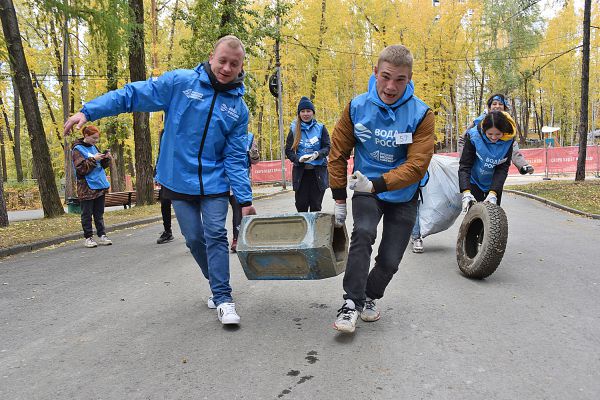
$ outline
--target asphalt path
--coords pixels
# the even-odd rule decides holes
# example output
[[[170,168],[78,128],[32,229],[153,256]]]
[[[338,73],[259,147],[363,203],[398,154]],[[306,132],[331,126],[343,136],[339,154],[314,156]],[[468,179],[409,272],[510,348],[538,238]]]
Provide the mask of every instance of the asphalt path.
[[[176,241],[162,245],[155,244],[162,225],[154,224],[112,233],[113,246],[85,249],[80,241],[0,260],[0,399],[460,399],[600,399],[600,246],[600,222],[553,209],[531,200],[507,194],[503,200],[509,221],[509,239],[506,253],[498,270],[485,281],[465,279],[456,267],[455,248],[458,223],[449,230],[424,239],[425,254],[406,253],[399,270],[380,303],[382,318],[373,324],[359,321],[355,335],[341,335],[331,328],[342,299],[342,275],[321,281],[247,281],[235,253],[230,256],[234,294],[242,322],[238,328],[224,328],[205,304],[210,291],[175,225]],[[256,202],[259,214],[274,214],[294,211],[292,192]],[[332,211],[333,204],[327,192],[323,211]]]

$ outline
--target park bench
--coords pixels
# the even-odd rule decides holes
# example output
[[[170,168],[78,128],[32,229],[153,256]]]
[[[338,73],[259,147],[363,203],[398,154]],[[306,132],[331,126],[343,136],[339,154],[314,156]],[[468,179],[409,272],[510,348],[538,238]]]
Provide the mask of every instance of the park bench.
[[[112,192],[105,195],[105,207],[116,206],[122,206],[126,209],[127,208],[131,208],[132,203],[135,203],[136,199],[136,191],[125,191],[123,192]]]
[[[131,207],[133,203],[136,203],[136,191],[125,191],[123,192],[112,192],[105,195],[105,207],[114,206],[122,206],[126,209]],[[154,189],[154,200],[158,201],[159,198],[158,193],[159,193],[158,189]]]

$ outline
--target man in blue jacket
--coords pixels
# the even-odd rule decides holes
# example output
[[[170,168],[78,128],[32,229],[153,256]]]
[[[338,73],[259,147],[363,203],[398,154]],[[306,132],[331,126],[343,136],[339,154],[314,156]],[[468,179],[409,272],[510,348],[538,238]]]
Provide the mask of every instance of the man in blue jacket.
[[[247,139],[248,109],[242,98],[244,91],[243,78],[244,45],[237,37],[229,35],[218,40],[207,62],[199,64],[195,69],[170,71],[157,78],[128,84],[122,88],[105,94],[85,104],[81,111],[66,120],[64,130],[66,135],[74,125],[79,129],[87,122],[126,112],[148,112],[165,111],[164,131],[154,179],[162,186],[165,198],[171,199],[186,244],[209,282],[213,294],[208,300],[208,308],[217,308],[217,315],[222,324],[239,324],[240,320],[231,294],[227,232],[225,226],[230,188],[241,206],[243,215],[253,214],[252,193],[247,171],[246,145]]]
[[[334,328],[345,333],[353,333],[358,317],[367,322],[377,321],[381,315],[375,301],[383,297],[385,289],[398,269],[415,221],[418,197],[419,182],[425,174],[433,153],[434,143],[434,115],[427,105],[414,95],[414,85],[411,80],[413,59],[409,50],[405,46],[396,45],[385,48],[380,54],[377,65],[374,69],[376,83],[369,86],[369,91],[352,99],[344,111],[332,134],[328,168],[330,186],[335,203],[334,209],[336,226],[345,225],[346,213],[346,184],[353,191],[352,206],[354,221],[343,284],[344,292],[344,302],[334,323]],[[369,272],[372,248],[377,236],[377,227],[382,218],[383,222],[382,236],[374,266]],[[354,151],[354,173],[347,179],[347,167],[352,151]]]

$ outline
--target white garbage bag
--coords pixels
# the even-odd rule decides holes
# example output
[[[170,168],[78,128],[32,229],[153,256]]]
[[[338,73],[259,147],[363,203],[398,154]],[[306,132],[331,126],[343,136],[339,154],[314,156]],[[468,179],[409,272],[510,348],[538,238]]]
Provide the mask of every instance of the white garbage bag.
[[[421,236],[423,237],[443,231],[451,227],[461,213],[462,207],[462,197],[459,190],[458,174],[459,162],[459,158],[434,154],[428,169],[429,175],[429,179],[426,185],[421,188],[422,194],[423,202],[419,204],[419,220]]]

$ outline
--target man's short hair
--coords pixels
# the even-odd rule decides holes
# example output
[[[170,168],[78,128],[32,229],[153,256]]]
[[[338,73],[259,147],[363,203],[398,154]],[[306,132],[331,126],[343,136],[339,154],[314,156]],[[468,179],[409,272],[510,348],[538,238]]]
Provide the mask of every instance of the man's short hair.
[[[378,60],[377,66],[379,67],[382,62],[387,62],[395,66],[408,66],[412,70],[413,62],[413,58],[411,53],[408,48],[402,45],[390,45],[383,50],[380,54]]]
[[[229,47],[234,49],[239,48],[241,48],[243,52],[245,58],[246,51],[245,53],[245,48],[241,40],[235,36],[233,35],[226,35],[217,40],[217,41],[214,46],[213,51],[214,52],[221,43],[226,43]]]

